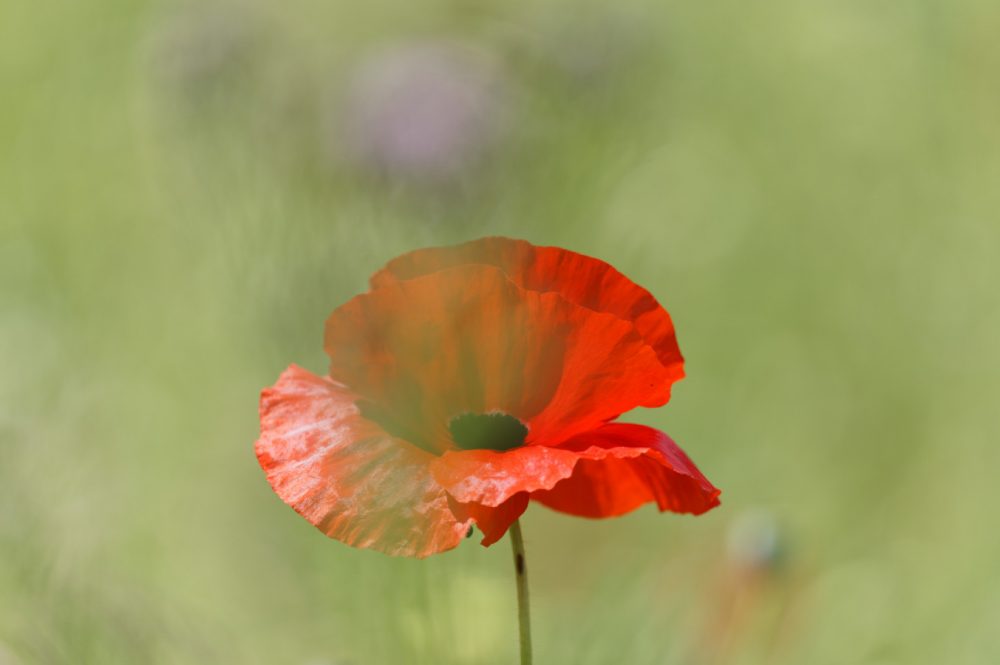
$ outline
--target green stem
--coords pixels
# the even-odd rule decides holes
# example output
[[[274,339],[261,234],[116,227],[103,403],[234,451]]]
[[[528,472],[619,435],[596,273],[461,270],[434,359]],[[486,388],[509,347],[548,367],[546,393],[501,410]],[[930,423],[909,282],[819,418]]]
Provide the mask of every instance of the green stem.
[[[518,605],[519,636],[520,642],[520,659],[521,665],[532,665],[532,652],[530,630],[530,616],[527,571],[523,539],[519,521],[515,521],[511,527],[510,532],[515,568]]]

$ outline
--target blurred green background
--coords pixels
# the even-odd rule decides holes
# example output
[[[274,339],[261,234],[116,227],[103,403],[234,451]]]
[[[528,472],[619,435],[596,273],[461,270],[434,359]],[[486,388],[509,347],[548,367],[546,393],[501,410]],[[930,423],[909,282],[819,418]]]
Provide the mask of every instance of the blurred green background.
[[[253,457],[258,392],[292,362],[323,371],[322,324],[385,260],[415,247],[501,233],[605,258],[657,295],[675,317],[689,373],[666,408],[627,416],[669,431],[723,492],[723,507],[699,519],[658,514],[651,506],[614,521],[588,522],[533,507],[525,517],[538,664],[978,664],[1000,661],[1000,497],[998,301],[1000,274],[1000,8],[994,0],[691,2],[448,1],[323,3],[2,0],[0,27],[0,665],[254,663],[269,665],[493,664],[515,662],[515,608],[509,547],[466,544],[426,561],[394,559],[329,541],[274,497]]]

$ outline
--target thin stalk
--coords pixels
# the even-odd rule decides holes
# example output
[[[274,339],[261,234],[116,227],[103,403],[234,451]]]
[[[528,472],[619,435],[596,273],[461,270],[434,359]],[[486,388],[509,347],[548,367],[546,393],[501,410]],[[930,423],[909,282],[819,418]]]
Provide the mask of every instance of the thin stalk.
[[[519,521],[515,521],[510,529],[510,534],[515,568],[518,605],[518,613],[520,648],[520,659],[521,665],[532,665],[532,652],[530,630],[530,618],[527,570],[523,539]]]

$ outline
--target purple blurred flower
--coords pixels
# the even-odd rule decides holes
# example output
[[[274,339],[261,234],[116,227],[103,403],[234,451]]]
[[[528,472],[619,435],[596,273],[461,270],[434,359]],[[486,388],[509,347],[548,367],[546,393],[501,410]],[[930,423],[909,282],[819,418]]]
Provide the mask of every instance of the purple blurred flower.
[[[444,42],[398,45],[377,53],[359,66],[348,89],[346,117],[338,129],[337,141],[351,159],[362,167],[393,179],[430,184],[440,184],[457,179],[489,157],[502,133],[508,97],[500,69],[485,53],[470,47]]]

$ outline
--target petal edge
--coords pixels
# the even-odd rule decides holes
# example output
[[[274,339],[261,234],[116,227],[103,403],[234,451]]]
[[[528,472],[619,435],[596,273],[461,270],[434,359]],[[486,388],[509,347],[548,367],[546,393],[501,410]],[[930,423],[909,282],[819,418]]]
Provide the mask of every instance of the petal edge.
[[[631,280],[607,262],[559,247],[534,245],[524,240],[494,236],[474,240],[457,245],[418,249],[397,257],[372,276],[370,283],[375,288],[393,281],[410,279],[460,265],[477,264],[491,265],[502,269],[514,283],[528,290],[540,292],[556,292],[569,301],[592,310],[609,313],[632,323],[639,333],[656,352],[661,363],[672,370],[676,381],[683,377],[683,359],[677,344],[675,330],[671,317],[651,293]]]
[[[451,511],[445,491],[432,479],[428,466],[433,456],[404,441],[387,435],[379,426],[363,417],[355,403],[356,397],[346,387],[293,365],[284,371],[275,385],[262,391],[260,409],[261,433],[254,449],[268,480],[279,497],[328,536],[355,547],[373,549],[394,556],[424,557],[458,546],[468,527],[468,521],[459,521]]]
[[[599,518],[623,515],[646,503],[655,502],[660,511],[699,515],[719,505],[720,490],[714,487],[670,437],[656,429],[640,425],[621,423],[610,423],[567,442],[566,446],[579,452],[580,458],[570,476],[550,488],[533,492],[531,498],[557,511],[582,517]]]

